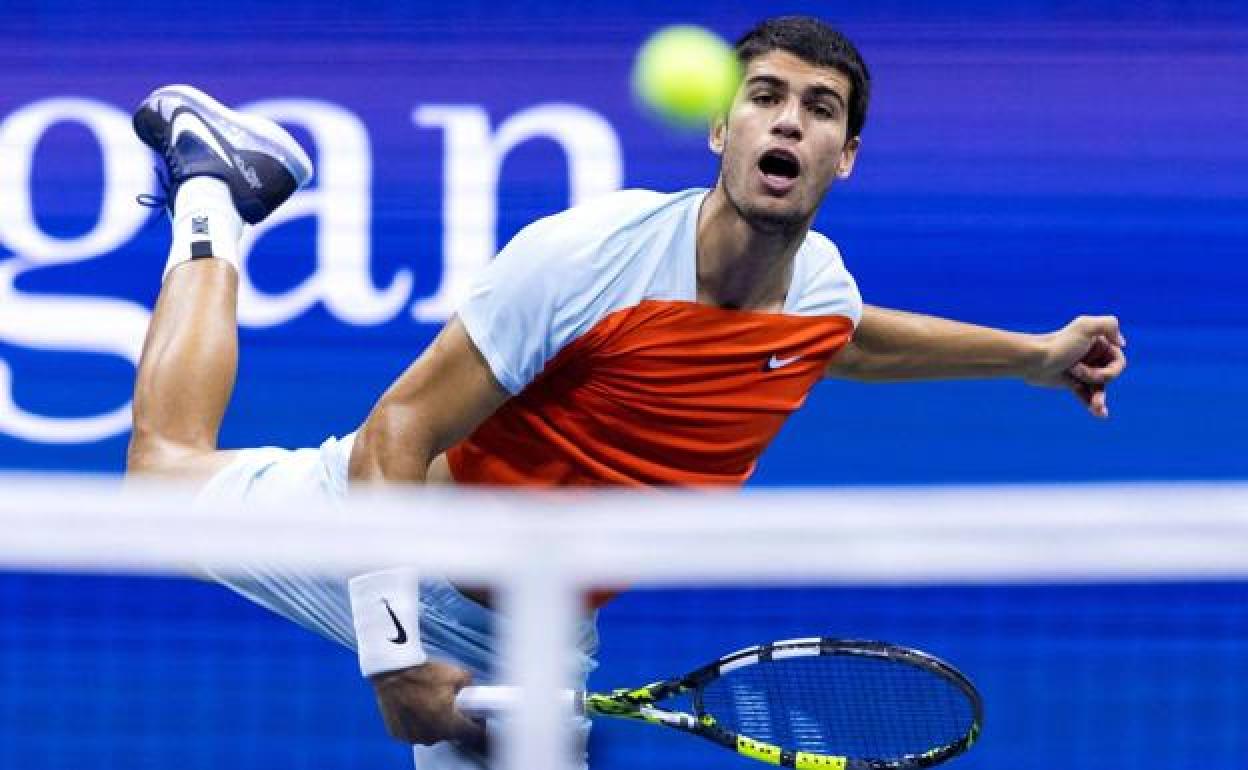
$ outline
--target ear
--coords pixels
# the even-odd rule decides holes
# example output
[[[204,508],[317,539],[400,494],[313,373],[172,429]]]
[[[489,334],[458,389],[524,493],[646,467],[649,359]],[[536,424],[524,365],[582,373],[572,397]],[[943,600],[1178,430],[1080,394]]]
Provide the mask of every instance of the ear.
[[[861,138],[856,136],[847,141],[842,150],[838,164],[837,173],[837,177],[841,179],[846,179],[851,175],[861,143]]]
[[[708,145],[712,152],[717,155],[722,155],[726,132],[726,116],[719,115],[711,120],[708,137]]]

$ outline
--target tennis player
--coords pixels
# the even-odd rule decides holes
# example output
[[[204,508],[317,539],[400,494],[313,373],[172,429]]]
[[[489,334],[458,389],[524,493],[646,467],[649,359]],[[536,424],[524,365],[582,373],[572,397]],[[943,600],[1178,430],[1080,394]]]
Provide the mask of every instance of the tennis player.
[[[834,243],[809,228],[829,188],[855,168],[869,97],[869,76],[859,53],[844,36],[813,18],[787,17],[764,21],[737,44],[746,75],[729,113],[709,130],[709,148],[721,158],[715,186],[669,194],[637,190],[619,192],[531,224],[518,233],[483,273],[458,313],[380,399],[357,431],[312,449],[218,449],[218,429],[232,390],[237,362],[236,303],[240,236],[246,223],[260,222],[310,177],[311,163],[295,141],[275,123],[231,111],[189,86],[161,88],[135,114],[136,131],[166,162],[174,239],[137,376],[128,471],[198,480],[204,500],[274,500],[309,491],[341,499],[353,484],[424,482],[519,485],[740,485],[750,476],[762,451],[820,378],[879,381],[1004,377],[1071,390],[1094,417],[1107,417],[1106,387],[1126,367],[1116,318],[1082,316],[1048,335],[1021,334],[865,305]],[[348,587],[257,568],[249,578],[227,581],[238,592],[358,651],[392,735],[415,744],[421,769],[480,767],[480,727],[453,709],[453,695],[470,677],[489,678],[495,659],[486,598],[404,570],[359,577]],[[585,670],[595,641],[589,619],[581,633]]]

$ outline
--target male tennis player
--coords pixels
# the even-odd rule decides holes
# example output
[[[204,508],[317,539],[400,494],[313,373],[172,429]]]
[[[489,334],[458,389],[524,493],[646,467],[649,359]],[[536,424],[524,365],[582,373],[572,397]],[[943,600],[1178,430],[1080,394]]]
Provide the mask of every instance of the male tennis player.
[[[828,376],[870,381],[1002,377],[1073,390],[1094,416],[1108,416],[1105,386],[1124,370],[1123,340],[1114,317],[1081,317],[1049,335],[1019,334],[865,305],[834,244],[809,228],[829,186],[853,171],[869,96],[868,71],[851,42],[813,18],[786,17],[763,22],[737,44],[746,75],[729,114],[712,126],[708,142],[722,162],[713,188],[670,194],[626,190],[533,223],[518,233],[482,274],[464,305],[431,345],[382,396],[357,432],[312,449],[217,449],[217,433],[235,378],[238,242],[245,222],[258,223],[308,179],[312,166],[294,139],[272,122],[235,113],[188,86],[159,88],[136,111],[135,130],[166,161],[174,239],[137,377],[129,471],[200,480],[203,499],[275,499],[311,489],[337,499],[354,483],[446,481],[514,485],[739,485],[748,478],[764,448],[818,380]],[[250,579],[229,581],[237,591],[348,646],[357,646],[393,735],[418,745],[421,770],[479,766],[480,760],[463,745],[480,739],[480,728],[452,708],[453,694],[473,675],[488,677],[494,658],[489,609],[444,583],[396,572],[361,577],[348,588],[257,568]],[[587,622],[583,642],[587,655],[594,636]]]

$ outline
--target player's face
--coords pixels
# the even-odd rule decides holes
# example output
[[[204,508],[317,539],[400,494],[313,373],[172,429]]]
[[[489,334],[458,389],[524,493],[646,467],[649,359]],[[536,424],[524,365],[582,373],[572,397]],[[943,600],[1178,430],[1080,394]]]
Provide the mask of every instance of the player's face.
[[[721,157],[720,186],[735,208],[754,226],[766,232],[807,227],[833,180],[847,177],[852,169],[860,140],[847,138],[848,108],[852,86],[849,78],[838,70],[816,66],[784,51],[773,51],[751,60],[727,120],[713,125],[709,145]]]

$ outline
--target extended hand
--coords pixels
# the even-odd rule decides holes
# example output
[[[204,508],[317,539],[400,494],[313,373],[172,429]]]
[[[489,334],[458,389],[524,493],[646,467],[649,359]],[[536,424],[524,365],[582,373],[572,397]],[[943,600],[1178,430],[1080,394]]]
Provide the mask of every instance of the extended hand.
[[[377,699],[388,733],[399,741],[428,745],[446,740],[457,742],[478,751],[483,750],[486,740],[484,727],[455,709],[454,700],[457,693],[471,682],[471,673],[452,665],[430,661],[421,665],[377,675],[371,678]]]
[[[1126,366],[1126,358],[1123,352],[1126,342],[1119,328],[1118,318],[1111,316],[1080,316],[1058,331],[1043,336],[1045,351],[1043,361],[1024,379],[1031,384],[1070,389],[1094,416],[1105,418],[1109,416],[1105,387],[1123,372]]]

